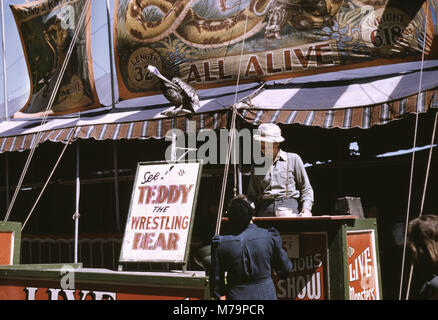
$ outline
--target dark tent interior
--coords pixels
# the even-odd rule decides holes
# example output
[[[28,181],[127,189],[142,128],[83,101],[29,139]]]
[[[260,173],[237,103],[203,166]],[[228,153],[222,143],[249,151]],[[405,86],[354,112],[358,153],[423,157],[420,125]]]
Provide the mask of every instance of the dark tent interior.
[[[406,219],[413,152],[380,155],[392,152],[412,149],[414,142],[415,123],[418,119],[417,147],[425,147],[415,153],[410,214],[410,220],[419,215],[432,136],[435,114],[431,109],[426,113],[416,115],[412,114],[403,119],[365,129],[327,129],[297,125],[281,125],[286,140],[281,146],[284,150],[300,154],[307,165],[307,169],[315,194],[314,215],[333,214],[335,199],[346,196],[360,197],[366,217],[377,217],[384,299],[396,299],[399,287],[403,245],[404,225]],[[72,262],[71,244],[74,234],[74,221],[72,217],[75,209],[76,146],[79,142],[80,166],[80,206],[79,239],[85,243],[94,239],[115,239],[119,242],[102,242],[100,250],[91,251],[91,246],[81,245],[80,250],[80,262],[89,267],[117,268],[118,252],[129,208],[133,181],[138,161],[164,160],[164,153],[171,143],[163,139],[100,141],[90,139],[77,141],[69,146],[43,195],[23,231],[23,238],[63,239],[56,248],[47,249],[34,247],[23,241],[21,263]],[[24,222],[65,144],[46,142],[37,148],[10,216],[10,221]],[[204,164],[193,233],[194,241],[206,241],[214,234],[224,166],[215,164]],[[0,207],[6,212],[27,158],[29,151],[4,153],[0,155],[0,167],[4,169],[0,185]],[[438,190],[436,147],[432,146],[432,159],[423,212],[436,214],[438,210],[434,195]],[[231,198],[233,191],[233,166],[230,165],[226,199]],[[244,193],[249,177],[249,166],[242,166]],[[255,128],[245,122],[239,121],[240,128]],[[117,166],[118,198],[116,197],[115,166]],[[193,260],[191,268],[200,268]],[[356,149],[349,146],[354,142],[358,143]],[[6,189],[6,179],[10,187],[7,195]]]

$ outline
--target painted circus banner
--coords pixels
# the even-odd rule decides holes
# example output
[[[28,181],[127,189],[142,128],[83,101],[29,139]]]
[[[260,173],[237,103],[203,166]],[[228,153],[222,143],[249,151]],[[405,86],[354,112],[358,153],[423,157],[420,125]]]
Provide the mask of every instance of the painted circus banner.
[[[420,59],[426,34],[425,53],[426,59],[432,52],[432,41],[437,32],[436,19],[432,19],[437,13],[437,1],[433,0],[427,2],[390,0],[116,0],[115,51],[120,97],[125,99],[157,93],[158,85],[145,68],[150,64],[154,65],[167,77],[177,76],[199,89],[236,83],[237,79],[242,82],[294,77],[308,74]]]
[[[44,0],[42,1],[34,1],[19,5],[10,5],[14,15],[21,38],[31,82],[30,96],[26,104],[14,117],[40,117],[44,115],[60,72],[79,21],[87,0]],[[90,30],[90,6],[88,6],[86,16],[56,95],[51,109],[47,111],[47,115],[56,115],[70,113],[94,108],[100,106],[94,84],[91,55]]]

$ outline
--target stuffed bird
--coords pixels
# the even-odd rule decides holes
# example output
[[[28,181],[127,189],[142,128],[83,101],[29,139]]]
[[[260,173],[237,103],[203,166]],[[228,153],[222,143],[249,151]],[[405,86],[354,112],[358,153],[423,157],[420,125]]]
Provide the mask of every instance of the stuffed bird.
[[[174,110],[166,111],[161,114],[168,116],[174,116],[182,114],[195,114],[200,107],[199,98],[198,93],[193,88],[178,77],[173,77],[171,81],[162,75],[157,68],[149,64],[147,68],[151,75],[153,75],[158,78],[160,83],[160,87],[162,91],[164,96],[174,105]]]

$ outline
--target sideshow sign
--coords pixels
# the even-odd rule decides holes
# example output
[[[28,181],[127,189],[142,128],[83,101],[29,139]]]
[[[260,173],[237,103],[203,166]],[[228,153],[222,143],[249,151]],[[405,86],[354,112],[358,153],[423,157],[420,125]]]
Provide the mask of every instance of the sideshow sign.
[[[348,265],[349,287],[349,296],[350,300],[380,300],[377,263],[375,243],[373,230],[362,230],[360,231],[351,231],[347,232],[347,247]]]
[[[150,262],[179,263],[186,265],[188,257],[188,253],[191,234],[202,165],[198,162],[179,163],[155,162],[138,164],[122,246],[120,258],[120,262]]]
[[[115,0],[114,51],[120,98],[126,99],[159,93],[158,82],[147,72],[147,65],[153,65],[168,78],[177,76],[197,89],[234,84],[238,79],[242,82],[264,81],[272,79],[287,78],[338,70],[401,62],[420,59],[423,48],[426,56],[432,55],[432,39],[436,38],[436,22],[433,18],[438,10],[436,1],[427,1],[421,6],[409,1],[369,0],[150,0]]]
[[[293,268],[286,279],[280,279],[275,275],[274,282],[279,300],[323,300],[328,299],[328,261],[327,238],[327,233],[301,233],[297,234],[282,234],[282,244],[292,262]]]

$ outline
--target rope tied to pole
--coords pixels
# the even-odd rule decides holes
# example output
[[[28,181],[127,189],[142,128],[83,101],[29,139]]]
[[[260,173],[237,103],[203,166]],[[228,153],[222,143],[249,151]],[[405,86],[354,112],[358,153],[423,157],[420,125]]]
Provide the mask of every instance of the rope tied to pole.
[[[5,216],[4,221],[8,221],[12,210],[26,174],[35,151],[41,139],[42,135],[42,131],[41,127],[47,122],[48,112],[51,108],[53,104],[61,82],[75,45],[86,16],[88,9],[91,4],[91,0],[87,0],[85,4],[71,42],[56,81],[47,106],[43,114],[44,114],[35,140],[33,144],[29,154],[12,198]],[[87,25],[90,21],[90,18],[87,23]]]
[[[240,55],[238,73],[235,92],[234,102],[232,108],[232,115],[231,119],[230,132],[228,137],[228,141],[227,156],[225,166],[220,198],[215,234],[219,234],[220,230],[221,222],[223,214],[224,201],[228,176],[231,154],[231,150],[234,150],[233,154],[234,158],[234,186],[233,190],[234,196],[236,196],[237,190],[237,180],[236,157],[237,152],[236,129],[237,105],[237,98],[240,79],[242,60],[245,42],[245,37],[243,37]],[[246,15],[246,19],[245,23],[244,34],[245,35],[247,31],[248,15]]]
[[[415,150],[417,142],[418,124],[418,119],[419,117],[418,112],[415,115],[415,124],[414,133],[413,150],[411,163],[410,178],[408,198],[406,219],[405,221],[405,225],[404,242],[402,259],[401,274],[399,292],[399,300],[401,300],[403,283],[405,262],[406,255],[407,239],[408,228],[410,212],[412,194],[412,190],[414,170],[415,158],[416,152]],[[429,5],[428,0],[426,0],[426,5],[425,22],[423,34],[423,43],[421,63],[419,84],[417,97],[420,98],[420,93],[421,93],[424,64],[425,49],[427,40],[427,30],[429,10]],[[405,299],[408,300],[410,287],[411,277],[412,279],[413,266],[411,262],[410,272],[407,290]],[[433,135],[433,139],[434,139],[436,127],[436,116],[435,119],[435,123]],[[420,217],[423,209],[423,202],[420,213]],[[423,194],[423,199],[425,193],[426,189],[424,189]],[[433,141],[431,144],[431,153]],[[431,158],[431,154],[429,160],[429,162]],[[428,163],[428,168],[430,164]],[[427,175],[429,170],[427,170]],[[426,177],[427,182],[427,176]]]
[[[64,146],[59,157],[58,158],[53,168],[40,193],[31,209],[22,226],[21,231],[23,230],[31,216],[35,209],[39,201],[42,196],[52,177],[62,158],[68,146],[69,146],[73,139],[75,130],[72,130],[69,138],[67,142]],[[78,211],[77,213],[74,214],[78,214]]]

